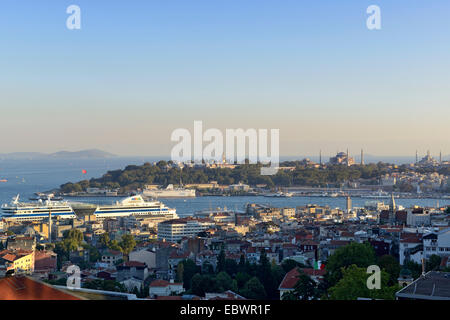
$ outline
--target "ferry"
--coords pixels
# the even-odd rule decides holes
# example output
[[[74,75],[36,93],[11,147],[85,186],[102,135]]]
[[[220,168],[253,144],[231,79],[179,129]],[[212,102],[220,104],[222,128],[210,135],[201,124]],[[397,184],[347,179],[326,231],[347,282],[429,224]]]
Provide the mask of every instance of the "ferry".
[[[293,193],[287,192],[278,192],[274,193],[269,193],[262,195],[265,197],[292,197],[293,195]]]
[[[196,191],[193,189],[178,188],[174,188],[173,184],[169,184],[165,189],[144,189],[142,194],[146,197],[155,198],[171,198],[196,197]]]
[[[49,216],[62,218],[67,219],[72,219],[76,218],[76,214],[70,205],[66,202],[52,201],[49,199],[45,201],[40,200],[32,203],[23,203],[19,202],[19,195],[16,195],[10,204],[6,204],[2,205],[2,218],[8,221],[15,221],[19,222],[28,221],[37,221],[49,218]]]
[[[139,217],[154,216],[164,216],[170,219],[177,219],[176,209],[169,208],[159,201],[144,201],[141,195],[137,195],[126,198],[121,201],[117,201],[111,205],[99,205],[93,213],[97,219],[111,218],[133,216]]]

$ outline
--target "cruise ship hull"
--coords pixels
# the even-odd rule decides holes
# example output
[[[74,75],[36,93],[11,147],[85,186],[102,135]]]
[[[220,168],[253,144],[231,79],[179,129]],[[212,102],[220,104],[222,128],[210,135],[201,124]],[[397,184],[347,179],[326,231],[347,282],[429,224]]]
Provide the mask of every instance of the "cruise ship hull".
[[[97,207],[93,214],[99,219],[112,218],[133,216],[140,217],[165,216],[169,219],[173,219],[178,218],[176,213],[176,209],[172,209],[167,207],[163,204],[157,201],[149,202],[145,202],[141,196],[134,196],[123,200],[122,202],[118,202],[114,205],[102,206]]]
[[[183,190],[144,190],[142,194],[146,197],[153,198],[181,198],[192,197],[196,197],[196,195],[195,190],[191,189],[187,189]]]

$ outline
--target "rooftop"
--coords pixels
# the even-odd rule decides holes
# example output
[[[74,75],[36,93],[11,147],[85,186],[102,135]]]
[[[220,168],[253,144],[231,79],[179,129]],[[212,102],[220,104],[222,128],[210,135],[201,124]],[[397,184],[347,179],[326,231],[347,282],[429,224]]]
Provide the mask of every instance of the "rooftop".
[[[430,271],[396,293],[397,298],[404,299],[436,300],[450,300],[450,272],[444,272]]]
[[[82,300],[82,299],[67,292],[64,292],[48,284],[23,276],[15,276],[11,277],[7,277],[0,279],[0,300]]]

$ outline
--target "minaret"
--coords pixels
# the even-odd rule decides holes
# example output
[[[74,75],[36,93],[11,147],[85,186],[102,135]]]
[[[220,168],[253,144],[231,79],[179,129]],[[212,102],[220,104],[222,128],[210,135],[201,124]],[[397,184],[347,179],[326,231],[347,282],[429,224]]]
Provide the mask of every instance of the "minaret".
[[[320,149],[319,156],[319,162],[321,166],[322,164],[322,156],[321,151]]]
[[[48,242],[51,243],[52,229],[52,220],[51,209],[49,209],[49,215],[48,232]]]
[[[389,207],[389,223],[392,224],[394,223],[395,219],[395,210],[396,208],[395,201],[393,193],[391,195],[391,201]]]
[[[347,147],[347,155],[346,153],[347,157],[346,159],[347,165],[348,167],[349,165],[349,152]]]
[[[418,163],[418,152],[416,149],[416,159],[415,163]]]
[[[351,212],[352,208],[352,204],[351,197],[349,196],[347,196],[346,200],[347,214],[349,214]]]
[[[440,151],[439,161],[441,165],[442,163],[442,151]]]
[[[361,165],[364,165],[364,156],[363,149],[361,149]]]

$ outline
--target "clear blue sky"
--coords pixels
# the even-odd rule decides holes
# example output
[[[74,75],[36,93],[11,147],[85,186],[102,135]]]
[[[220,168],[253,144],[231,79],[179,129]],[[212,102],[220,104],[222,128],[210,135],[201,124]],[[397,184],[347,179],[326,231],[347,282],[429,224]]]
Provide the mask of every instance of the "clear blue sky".
[[[416,148],[423,154],[428,148],[434,153],[450,154],[450,89],[450,1],[384,0],[301,1],[297,0],[230,0],[66,1],[22,1],[4,0],[0,6],[0,64],[1,152],[75,150],[89,148],[98,148],[124,155],[168,155],[171,149],[170,134],[176,128],[192,129],[194,120],[203,120],[205,128],[280,128],[281,155],[300,155],[317,154],[320,148],[327,154],[348,148],[356,153],[363,147],[369,155],[414,155]],[[381,7],[382,30],[370,31],[366,28],[366,9],[371,3]],[[66,29],[66,9],[71,3],[81,7],[81,30]]]

